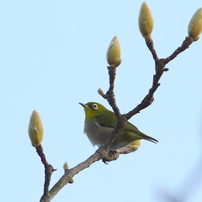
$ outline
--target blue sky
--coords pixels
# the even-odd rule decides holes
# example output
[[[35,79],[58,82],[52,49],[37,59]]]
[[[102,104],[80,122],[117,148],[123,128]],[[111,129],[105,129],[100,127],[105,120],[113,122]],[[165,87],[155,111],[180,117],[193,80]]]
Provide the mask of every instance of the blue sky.
[[[143,1],[135,0],[121,1],[117,0],[89,1],[66,1],[62,0],[54,1],[50,0],[38,1],[15,1],[11,0],[0,2],[0,19],[1,33],[0,58],[1,71],[0,78],[1,100],[1,114],[0,118],[2,138],[1,153],[1,201],[38,201],[42,193],[44,180],[44,170],[40,160],[30,142],[27,132],[29,119],[33,110],[37,110],[41,116],[45,132],[43,143],[44,150],[48,160],[57,170],[52,177],[51,186],[63,175],[63,165],[66,160],[71,168],[89,157],[97,148],[92,146],[83,132],[84,112],[78,102],[97,101],[110,108],[105,100],[97,94],[97,89],[101,88],[106,91],[108,86],[108,78],[106,56],[106,52],[111,39],[116,35],[119,39],[122,50],[122,65],[118,67],[115,88],[117,103],[122,113],[126,113],[140,102],[146,94],[151,84],[154,71],[154,63],[150,54],[138,29],[138,16],[140,7]],[[153,104],[130,120],[134,124],[143,132],[159,140],[157,145],[144,141],[137,152],[122,156],[117,160],[106,165],[99,161],[74,177],[74,183],[65,187],[52,201],[56,202],[67,201],[79,202],[83,201],[94,202],[124,201],[159,202],[165,201],[167,195],[181,197],[187,202],[197,202],[202,200],[202,174],[200,170],[202,159],[201,150],[202,138],[202,73],[201,69],[202,59],[201,54],[202,38],[166,66],[171,70],[166,72],[162,79]],[[187,34],[187,28],[189,21],[194,13],[202,4],[200,0],[186,1],[171,1],[147,1],[152,11],[155,23],[154,30],[152,35],[159,57],[167,57],[180,45]]]

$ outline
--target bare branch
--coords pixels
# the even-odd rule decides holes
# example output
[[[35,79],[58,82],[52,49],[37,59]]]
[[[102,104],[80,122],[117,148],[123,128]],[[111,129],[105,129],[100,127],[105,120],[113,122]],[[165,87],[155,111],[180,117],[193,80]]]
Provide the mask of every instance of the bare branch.
[[[116,67],[110,66],[108,68],[109,72],[109,90],[104,94],[103,92],[99,93],[103,98],[107,100],[117,117],[117,124],[114,130],[110,136],[106,141],[104,145],[103,145],[91,156],[83,162],[79,164],[73,168],[69,169],[65,169],[65,173],[56,184],[52,187],[50,191],[48,191],[50,180],[51,175],[54,170],[50,164],[46,161],[45,156],[41,150],[42,148],[39,147],[39,152],[38,152],[45,167],[45,175],[46,173],[44,188],[44,194],[39,202],[49,202],[63,187],[69,183],[73,183],[73,178],[74,176],[94,163],[102,159],[105,164],[110,161],[115,160],[119,157],[119,154],[126,154],[134,151],[138,148],[132,147],[127,147],[126,149],[122,149],[117,151],[110,151],[110,147],[118,134],[120,133],[128,119],[129,119],[133,116],[138,113],[145,108],[152,104],[154,100],[154,94],[160,85],[159,81],[164,72],[169,70],[165,68],[166,64],[176,57],[177,55],[187,49],[192,42],[190,38],[186,37],[185,41],[182,43],[181,47],[177,48],[170,56],[165,59],[159,59],[156,52],[152,39],[146,41],[147,46],[151,53],[155,62],[155,74],[153,77],[153,82],[151,87],[148,93],[144,98],[140,104],[126,114],[122,115],[121,114],[116,102],[114,91],[114,83],[116,76]]]
[[[66,170],[65,174],[61,177],[59,181],[53,186],[49,192],[49,202],[66,184],[71,183],[73,183],[73,179],[74,175],[78,174],[78,173],[87,168],[91,166],[90,165],[97,161],[98,161],[108,154],[102,149],[104,148],[101,147],[92,155],[87,159],[81,163],[74,167],[70,169]],[[46,202],[45,200],[43,201],[43,200],[40,202]]]
[[[168,63],[176,57],[182,52],[187,49],[191,45],[193,41],[190,37],[186,37],[181,46],[176,49],[170,56],[165,59],[158,59],[158,57],[155,49],[154,46],[153,40],[151,39],[148,41],[146,41],[147,46],[151,53],[155,62],[155,74],[153,77],[153,81],[152,86],[147,94],[139,105],[138,105],[132,110],[125,115],[127,119],[129,119],[136,114],[150,105],[151,105],[154,100],[154,94],[160,85],[159,81],[164,72],[168,71],[170,69],[166,68],[165,67],[167,63]]]
[[[43,151],[42,145],[40,145],[36,147],[36,151],[40,157],[45,169],[45,177],[44,188],[44,192],[42,197],[46,197],[48,194],[48,192],[50,184],[51,176],[54,171],[56,171],[56,169],[54,169],[52,165],[47,162],[46,157]]]
[[[190,37],[186,37],[181,46],[176,49],[170,56],[166,58],[164,62],[166,63],[164,64],[166,64],[172,60],[180,54],[180,53],[189,48],[189,47],[193,42],[193,41]]]

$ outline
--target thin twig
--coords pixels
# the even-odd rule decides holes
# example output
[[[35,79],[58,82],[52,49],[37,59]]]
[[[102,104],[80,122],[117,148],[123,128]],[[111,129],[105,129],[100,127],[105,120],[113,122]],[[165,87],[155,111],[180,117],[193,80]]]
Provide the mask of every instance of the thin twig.
[[[36,147],[36,151],[40,157],[45,169],[45,177],[44,188],[44,192],[42,197],[44,197],[48,195],[48,192],[50,184],[51,176],[54,171],[55,171],[57,170],[53,168],[52,165],[47,162],[45,154],[44,154],[42,145],[40,145]]]
[[[165,59],[158,59],[158,58],[152,39],[150,41],[146,41],[147,46],[151,53],[155,62],[155,74],[153,77],[153,81],[152,86],[149,91],[140,104],[136,106],[133,110],[129,111],[125,116],[128,120],[129,119],[133,116],[138,113],[142,110],[146,108],[150,105],[151,105],[154,100],[154,94],[160,85],[159,81],[163,74],[165,72],[169,70],[168,68],[165,68],[166,64],[168,63],[176,57],[182,52],[188,48],[192,43],[193,42],[191,38],[187,37],[186,37],[181,46],[176,49],[170,56]]]
[[[181,46],[176,49],[170,56],[165,59],[165,64],[166,64],[172,60],[180,54],[180,53],[189,48],[189,47],[193,42],[193,41],[190,37],[186,37]]]
[[[109,81],[109,89],[106,94],[105,96],[105,100],[106,98],[108,102],[113,109],[113,110],[118,118],[119,116],[120,118],[121,114],[120,111],[116,104],[115,96],[114,91],[114,84],[116,76],[116,67],[112,67],[110,66],[108,67]]]

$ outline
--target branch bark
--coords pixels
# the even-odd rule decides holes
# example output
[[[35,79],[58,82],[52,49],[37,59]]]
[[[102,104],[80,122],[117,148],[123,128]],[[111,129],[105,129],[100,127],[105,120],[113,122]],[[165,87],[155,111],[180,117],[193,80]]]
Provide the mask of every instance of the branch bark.
[[[116,160],[120,154],[117,152],[110,152],[109,149],[114,140],[125,124],[127,120],[144,109],[151,105],[154,100],[154,94],[160,85],[159,81],[162,76],[164,72],[169,71],[165,66],[178,55],[185,50],[191,45],[193,41],[188,37],[186,37],[181,46],[176,49],[169,57],[165,58],[159,59],[155,49],[154,44],[152,40],[146,41],[146,44],[152,55],[155,62],[155,74],[153,77],[153,82],[151,87],[148,93],[141,102],[133,109],[126,114],[121,115],[120,111],[117,105],[116,106],[116,101],[114,91],[114,84],[116,76],[116,67],[108,67],[109,77],[109,89],[106,94],[103,94],[102,97],[106,99],[112,108],[118,119],[117,124],[114,130],[103,146],[102,146],[92,155],[87,159],[73,168],[65,170],[65,173],[53,187],[48,191],[49,185],[44,188],[44,194],[41,198],[40,202],[49,202],[63,187],[69,183],[73,183],[73,177],[80,172],[85,169],[89,167],[94,163],[102,159],[105,163],[109,161]],[[45,171],[45,175],[47,176],[44,178],[50,180],[50,173]],[[120,153],[123,154],[128,153],[134,151],[131,147],[131,150],[127,151],[124,150]],[[45,163],[45,170],[51,165],[46,162]],[[45,184],[48,183],[45,179]],[[54,171],[54,169],[51,170]]]

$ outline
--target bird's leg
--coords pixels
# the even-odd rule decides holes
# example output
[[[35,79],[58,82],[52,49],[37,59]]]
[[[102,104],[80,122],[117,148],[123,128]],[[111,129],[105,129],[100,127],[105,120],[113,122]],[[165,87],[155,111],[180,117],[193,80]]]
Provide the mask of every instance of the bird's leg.
[[[110,151],[107,156],[102,159],[102,161],[106,164],[108,164],[108,162],[116,160],[119,158],[119,153],[116,151]]]

